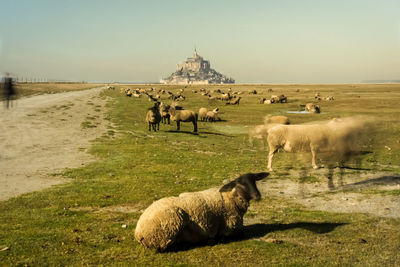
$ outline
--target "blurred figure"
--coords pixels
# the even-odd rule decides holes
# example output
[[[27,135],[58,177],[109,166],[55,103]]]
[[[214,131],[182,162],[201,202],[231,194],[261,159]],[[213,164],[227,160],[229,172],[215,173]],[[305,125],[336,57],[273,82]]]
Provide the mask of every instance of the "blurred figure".
[[[5,105],[7,109],[11,106],[12,108],[12,101],[15,97],[16,93],[14,85],[13,80],[9,73],[6,73],[6,74],[3,80],[3,92],[5,100]]]

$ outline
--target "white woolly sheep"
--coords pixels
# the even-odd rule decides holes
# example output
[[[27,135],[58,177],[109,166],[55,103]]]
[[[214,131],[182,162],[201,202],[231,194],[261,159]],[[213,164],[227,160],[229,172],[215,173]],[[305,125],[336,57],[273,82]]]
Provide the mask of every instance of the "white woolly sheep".
[[[220,120],[220,118],[218,116],[218,110],[220,109],[216,108],[214,110],[210,111],[209,110],[206,114],[206,121],[213,122],[217,121],[215,120]]]
[[[201,121],[204,121],[206,119],[207,113],[208,112],[207,108],[200,108],[199,111],[198,115]]]
[[[272,160],[275,153],[281,148],[288,152],[307,151],[311,151],[312,155],[312,166],[315,170],[319,167],[316,163],[316,152],[321,151],[335,152],[336,156],[340,157],[356,150],[356,144],[360,139],[362,134],[366,132],[366,128],[368,125],[368,121],[358,118],[347,118],[345,119],[335,119],[328,122],[300,125],[277,125],[269,129],[267,133],[268,135],[267,139],[269,147],[268,168],[272,172]]]
[[[261,197],[256,185],[256,181],[261,180],[270,174],[263,172],[261,173],[250,173],[242,175],[233,181],[221,187],[218,192],[209,190],[198,192],[184,193],[177,197],[170,197],[161,199],[151,204],[139,218],[135,231],[135,239],[145,247],[155,249],[160,252],[164,251],[174,245],[185,242],[190,243],[197,243],[216,238],[231,236],[240,233],[243,227],[243,217],[247,210],[251,200],[259,200]]]

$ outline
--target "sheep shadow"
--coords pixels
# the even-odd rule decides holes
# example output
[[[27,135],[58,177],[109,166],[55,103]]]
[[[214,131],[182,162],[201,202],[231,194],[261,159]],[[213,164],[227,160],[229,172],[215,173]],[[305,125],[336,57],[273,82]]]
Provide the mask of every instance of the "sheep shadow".
[[[384,176],[376,178],[369,179],[362,181],[349,184],[343,186],[343,189],[356,189],[367,188],[377,186],[385,186],[383,185],[389,186],[396,185],[400,185],[400,175],[395,175],[397,176]]]
[[[190,131],[183,131],[173,130],[169,130],[164,132],[177,133],[188,134],[193,135],[197,135],[198,137],[199,133]]]
[[[193,244],[184,243],[175,245],[165,252],[176,252],[185,251],[201,247],[212,246],[220,244],[226,244],[230,243],[239,242],[252,239],[260,238],[271,232],[288,230],[292,229],[301,228],[312,232],[316,234],[323,234],[331,232],[340,226],[345,225],[349,223],[324,223],[302,222],[296,222],[298,223],[280,224],[268,224],[260,223],[249,225],[244,226],[243,231],[239,234],[231,237],[227,237],[222,239],[212,239],[207,241],[203,243]]]
[[[234,136],[222,133],[214,132],[203,131],[198,133],[209,135],[214,135],[228,137],[234,137]]]

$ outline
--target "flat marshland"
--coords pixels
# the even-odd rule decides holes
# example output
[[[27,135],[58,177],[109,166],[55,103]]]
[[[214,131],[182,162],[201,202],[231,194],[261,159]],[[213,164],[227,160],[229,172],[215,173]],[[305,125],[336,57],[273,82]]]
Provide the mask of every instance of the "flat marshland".
[[[103,90],[100,96],[108,101],[105,108],[98,108],[96,118],[111,122],[103,134],[93,142],[89,151],[97,160],[78,168],[70,168],[53,174],[55,179],[67,178],[70,182],[0,202],[0,265],[150,265],[231,266],[312,265],[325,266],[342,265],[393,266],[400,265],[400,174],[400,84],[281,85],[213,85],[179,86],[157,85],[117,85],[115,90]],[[373,119],[375,125],[366,132],[362,153],[349,159],[339,166],[329,155],[317,155],[318,163],[324,167],[317,170],[312,170],[310,153],[276,153],[273,164],[274,170],[266,180],[258,183],[263,199],[252,203],[244,218],[245,224],[243,235],[235,238],[211,241],[194,246],[181,245],[168,252],[160,253],[142,247],[133,237],[134,229],[142,211],[154,201],[163,197],[220,186],[244,173],[266,171],[268,150],[259,139],[249,144],[248,131],[254,126],[262,123],[266,114],[289,116],[292,125],[361,115]],[[144,95],[140,98],[128,97],[120,92],[121,88],[152,88],[176,93],[182,88],[186,101],[179,102],[184,108],[198,112],[200,107],[211,109],[218,107],[221,122],[198,122],[198,133],[194,135],[192,123],[181,123],[181,132],[176,131],[176,122],[169,125],[161,124],[158,132],[149,132],[145,119],[146,112],[153,104]],[[200,94],[201,89],[243,92],[240,105],[228,105],[218,100],[211,100]],[[258,98],[282,94],[288,97],[288,103],[259,104]],[[321,106],[321,114],[296,113],[305,103],[314,102]],[[92,115],[80,122],[82,131],[93,131]],[[162,102],[171,103],[166,94],[160,94]],[[313,98],[318,91],[322,97],[320,101]],[[334,96],[332,101],[322,100],[327,96]],[[86,105],[91,109],[96,109],[92,102]],[[256,90],[258,94],[248,94],[249,90]]]

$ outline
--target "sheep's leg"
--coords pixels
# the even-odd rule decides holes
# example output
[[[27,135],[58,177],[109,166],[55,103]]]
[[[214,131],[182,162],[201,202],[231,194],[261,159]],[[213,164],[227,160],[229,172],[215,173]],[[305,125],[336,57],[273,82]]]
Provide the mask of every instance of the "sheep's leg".
[[[317,164],[316,163],[316,149],[313,147],[311,147],[312,159],[312,166],[314,169],[318,169],[319,168]]]
[[[272,166],[272,162],[274,155],[277,151],[278,150],[274,148],[273,150],[270,146],[270,148],[268,160],[268,169],[269,171],[273,171]]]
[[[168,125],[170,125],[170,117],[167,117],[168,121]]]
[[[156,132],[156,124],[154,123],[153,122],[152,127],[154,132]]]
[[[197,122],[195,121],[193,121],[194,128],[194,132],[197,132]]]
[[[151,131],[151,123],[149,121],[149,131]]]
[[[157,130],[159,130],[159,127],[160,123],[157,123]]]
[[[177,129],[179,132],[180,128],[180,121],[177,121]]]

